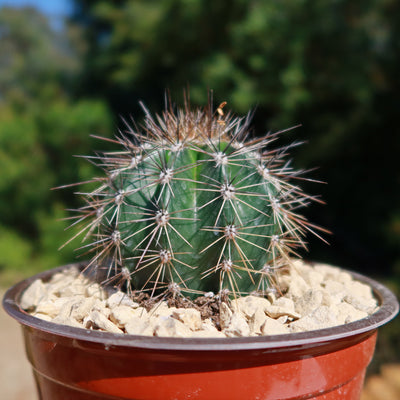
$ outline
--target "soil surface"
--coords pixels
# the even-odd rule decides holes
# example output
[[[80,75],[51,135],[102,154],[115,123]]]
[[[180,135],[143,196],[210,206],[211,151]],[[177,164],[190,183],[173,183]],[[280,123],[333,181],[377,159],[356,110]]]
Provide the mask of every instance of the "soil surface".
[[[301,260],[293,259],[288,267],[277,272],[275,279],[279,282],[280,292],[270,289],[263,297],[256,293],[229,300],[225,291],[216,294],[209,292],[193,301],[176,296],[177,291],[162,294],[151,299],[143,293],[130,297],[115,288],[108,290],[80,273],[78,268],[67,268],[53,275],[49,281],[36,280],[26,289],[21,298],[20,306],[37,318],[80,328],[107,331],[112,333],[172,337],[240,337],[274,335],[308,331],[341,325],[365,318],[375,312],[378,306],[372,292],[371,287],[355,280],[350,273],[336,267],[321,263],[309,264]]]
[[[30,365],[25,355],[25,351],[23,343],[22,331],[18,323],[6,314],[3,308],[0,305],[0,394],[0,398],[6,400],[37,400],[36,388],[31,370]],[[5,290],[0,288],[0,300],[4,297]]]

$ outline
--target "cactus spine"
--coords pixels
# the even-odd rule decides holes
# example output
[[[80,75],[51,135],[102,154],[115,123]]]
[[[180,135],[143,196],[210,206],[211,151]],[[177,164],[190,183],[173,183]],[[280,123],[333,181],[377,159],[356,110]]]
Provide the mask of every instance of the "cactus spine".
[[[301,174],[293,170],[286,158],[288,149],[268,149],[279,133],[249,140],[249,118],[237,118],[223,112],[223,103],[214,113],[211,108],[193,110],[186,104],[184,108],[176,111],[170,108],[154,119],[145,108],[145,122],[140,132],[127,124],[129,130],[120,133],[115,142],[121,147],[116,151],[93,157],[106,173],[104,178],[96,178],[97,188],[89,193],[85,193],[86,205],[79,210],[77,221],[85,223],[81,231],[91,242],[82,246],[92,255],[90,265],[107,269],[108,281],[124,282],[128,291],[144,290],[153,295],[161,291],[193,297],[204,292],[225,290],[236,295],[269,288],[273,279],[272,272],[277,268],[288,263],[289,256],[297,246],[305,246],[303,239],[305,232],[314,228],[296,210],[313,200],[292,182]]]

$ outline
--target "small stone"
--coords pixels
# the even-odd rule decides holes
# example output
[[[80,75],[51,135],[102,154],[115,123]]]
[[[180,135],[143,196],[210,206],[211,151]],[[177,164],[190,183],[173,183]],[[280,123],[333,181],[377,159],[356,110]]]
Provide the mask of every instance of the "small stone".
[[[322,263],[318,263],[314,265],[314,269],[322,274],[324,278],[324,281],[329,280],[338,280],[338,277],[340,273],[341,272],[339,268],[326,264]]]
[[[59,297],[70,297],[76,294],[82,294],[82,288],[87,284],[87,280],[74,268],[70,271],[66,270],[62,272],[55,274],[46,284],[46,288],[47,292],[55,295]]]
[[[276,321],[277,321],[282,324],[286,324],[286,321],[287,323],[289,319],[288,316],[284,315],[286,316],[282,316],[276,319]]]
[[[225,302],[222,302],[220,305],[220,310],[219,308],[220,314],[220,323],[221,329],[223,329],[227,328],[230,324],[232,316],[232,312],[229,307]]]
[[[264,311],[268,307],[272,304],[266,299],[261,297],[251,296],[244,297],[240,297],[231,301],[232,309],[236,312],[241,312],[246,318],[250,318],[258,310]]]
[[[345,287],[342,283],[335,280],[330,279],[326,279],[328,280],[325,280],[324,284],[322,285],[329,294],[334,295],[338,293],[343,293],[345,288]]]
[[[308,315],[310,313],[315,309],[322,305],[324,299],[324,295],[322,291],[317,289],[310,289],[295,303],[295,311],[299,313],[302,316]]]
[[[140,307],[139,306],[139,304],[131,299],[129,297],[127,294],[120,291],[116,291],[118,292],[113,293],[106,301],[107,306],[111,309],[115,307],[123,305],[124,306],[128,306],[134,308]]]
[[[56,273],[53,275],[48,283],[49,285],[54,284],[60,282],[67,282],[69,283],[73,281],[76,277],[80,275],[78,268],[74,267],[69,267],[71,268],[67,268],[60,272]]]
[[[43,297],[45,297],[46,290],[45,285],[42,280],[38,279],[33,282],[23,293],[20,303],[21,308],[25,310],[30,310],[35,309]]]
[[[155,328],[154,333],[155,336],[170,337],[191,337],[192,331],[181,322],[173,318],[169,317],[158,317],[158,323]]]
[[[336,306],[335,305],[338,324],[343,324],[355,321],[364,318],[368,316],[368,313],[358,310],[350,304],[346,303],[342,303]]]
[[[200,330],[205,331],[219,332],[215,325],[214,324],[211,319],[205,319],[204,321],[203,319]]]
[[[325,281],[323,285],[322,284],[323,289],[330,298],[331,305],[332,304],[340,304],[343,300],[346,294],[346,290],[344,284],[335,280],[329,279]]]
[[[347,294],[344,298],[344,300],[358,310],[365,312],[368,314],[371,314],[375,312],[377,308],[377,303],[375,299],[368,299],[360,297],[358,297],[352,294]]]
[[[260,335],[261,333],[261,327],[264,323],[267,318],[268,318],[262,308],[256,310],[252,316],[248,319],[248,323],[250,331],[250,335]]]
[[[106,295],[102,289],[99,284],[95,283],[91,283],[90,285],[86,287],[85,295],[88,297],[94,297],[100,300],[104,300],[106,297]]]
[[[267,297],[268,299],[271,304],[275,302],[276,300],[276,296],[275,294],[276,290],[269,290],[267,294]]]
[[[272,305],[279,307],[285,308],[289,311],[294,312],[295,310],[295,308],[293,300],[283,297],[281,297],[274,301]]]
[[[289,326],[292,332],[299,332],[327,328],[338,325],[336,317],[327,306],[320,306],[315,310],[311,313],[302,318],[290,323]]]
[[[291,332],[303,332],[318,329],[315,324],[315,321],[308,315],[295,321],[289,324],[288,326]]]
[[[163,301],[158,303],[149,311],[149,314],[155,317],[163,316],[166,317],[171,316],[172,314],[176,309],[176,307],[169,307],[167,303],[168,302]]]
[[[279,278],[279,282],[283,281],[286,284],[283,286],[287,288],[287,292],[286,296],[295,299],[301,297],[310,287],[309,283],[306,281],[306,277],[309,272],[310,267],[299,260],[294,260],[289,270],[284,272]]]
[[[35,318],[36,317],[45,321],[48,321],[49,322],[53,320],[53,318],[46,314],[44,314],[35,312],[32,314]]]
[[[51,279],[47,282],[47,285],[50,286],[54,284],[59,282],[63,282],[70,277],[74,277],[76,276],[73,269],[72,268],[69,272],[65,271],[56,273],[52,275]]]
[[[302,276],[309,286],[314,287],[319,287],[321,283],[322,283],[324,279],[324,275],[320,272],[316,270],[311,267],[307,267],[309,268],[303,270],[302,272]]]
[[[272,318],[266,317],[266,318],[260,330],[262,335],[270,335],[281,334],[290,333],[290,332],[289,328],[276,320]]]
[[[82,299],[80,298],[78,299],[69,297],[68,298],[60,299],[61,306],[58,312],[58,316],[54,318],[60,317],[63,320],[71,318],[73,319],[71,315],[72,315],[72,310],[74,305]]]
[[[135,310],[128,306],[124,305],[119,305],[121,306],[116,306],[112,308],[109,318],[114,323],[119,327],[122,328],[129,323],[130,320],[134,318],[136,319],[137,317]]]
[[[72,306],[72,305],[76,301],[70,298],[55,298],[55,299],[47,301],[43,301],[39,303],[36,309],[36,313],[46,314],[47,315],[52,318],[56,318],[55,317],[60,314],[62,308],[65,304],[69,304],[68,307]]]
[[[97,298],[95,298],[95,301],[92,308],[92,311],[97,311],[104,315],[107,319],[110,316],[111,312],[112,311],[108,308],[106,306],[105,300],[101,300]]]
[[[344,286],[347,290],[349,294],[355,297],[369,299],[373,299],[373,296],[371,287],[367,285],[357,281],[349,281],[351,282],[346,282]]]
[[[131,309],[133,310],[136,316],[141,317],[146,317],[148,314],[147,310],[143,307],[139,307]]]
[[[300,298],[310,287],[307,283],[302,276],[295,272],[292,272],[290,276],[287,279],[288,290],[287,293],[288,298],[295,299]]]
[[[86,295],[86,289],[87,281],[80,275],[74,279],[69,280],[65,279],[64,281],[58,282],[52,286],[51,290],[55,293],[60,297],[84,296]]]
[[[249,326],[246,321],[245,317],[242,314],[238,313],[233,313],[233,314],[230,320],[229,326],[224,329],[223,330],[223,331],[227,337],[238,337],[249,336],[250,332],[250,330]]]
[[[132,316],[125,326],[125,330],[127,334],[153,336],[154,334],[154,329],[149,322],[149,319],[141,317],[136,316]]]
[[[217,330],[213,331],[209,330],[200,330],[192,332],[191,333],[191,337],[198,338],[219,338],[224,337],[225,339],[226,335],[224,333]]]
[[[265,312],[268,316],[275,319],[283,316],[287,316],[294,319],[298,319],[302,316],[294,310],[294,304],[293,300],[283,297],[278,298],[273,304],[266,309]]]
[[[59,315],[53,319],[52,322],[64,325],[66,325],[74,327],[83,328],[84,326],[85,325],[81,324],[71,317],[72,316]]]
[[[335,315],[331,312],[330,311],[329,307],[323,306],[321,306],[317,308],[310,314],[314,320],[321,324],[321,327],[327,328],[326,327],[336,326],[337,324],[336,315]]]
[[[180,321],[186,325],[187,327],[193,331],[200,329],[202,324],[200,312],[198,310],[189,308],[185,309],[181,308],[179,308],[172,312],[172,317]]]
[[[348,284],[346,283],[353,281],[351,274],[345,271],[341,271],[338,273],[337,280],[340,282],[344,284]]]
[[[73,305],[71,309],[71,316],[79,322],[82,322],[86,316],[87,316],[94,306],[97,300],[94,298],[83,298],[78,302],[73,304]]]
[[[92,322],[94,326],[102,330],[113,333],[122,333],[124,332],[120,329],[113,323],[104,315],[100,312],[95,310],[90,313],[89,317]]]

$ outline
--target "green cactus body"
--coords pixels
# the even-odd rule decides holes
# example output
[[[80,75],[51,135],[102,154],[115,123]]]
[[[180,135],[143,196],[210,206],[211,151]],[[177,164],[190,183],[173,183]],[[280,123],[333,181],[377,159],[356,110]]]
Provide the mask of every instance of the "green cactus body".
[[[191,111],[187,109],[176,114],[169,111],[155,121],[148,112],[143,134],[131,131],[117,139],[123,149],[114,153],[105,154],[100,157],[102,167],[106,169],[107,176],[96,190],[87,195],[89,205],[84,208],[92,219],[87,228],[94,238],[91,248],[94,254],[91,263],[109,268],[109,279],[124,279],[130,284],[129,289],[148,290],[152,295],[161,291],[182,292],[190,296],[210,291],[216,292],[226,289],[231,293],[241,294],[269,287],[272,269],[284,265],[292,248],[304,244],[301,238],[308,228],[307,221],[294,213],[294,209],[305,204],[308,197],[288,181],[293,173],[288,163],[283,162],[284,152],[265,149],[277,137],[273,135],[252,141],[246,140],[248,133],[248,121],[224,116],[201,110]]]

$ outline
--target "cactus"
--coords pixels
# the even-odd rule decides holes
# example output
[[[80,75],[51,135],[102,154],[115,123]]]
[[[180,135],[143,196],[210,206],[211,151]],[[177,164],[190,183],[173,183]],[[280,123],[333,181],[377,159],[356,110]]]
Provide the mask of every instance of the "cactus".
[[[210,105],[204,109],[193,109],[186,103],[183,109],[166,108],[163,114],[154,118],[144,106],[145,120],[142,129],[130,126],[113,141],[119,146],[118,150],[90,158],[105,171],[105,177],[93,179],[98,184],[93,191],[84,194],[86,203],[78,212],[76,223],[84,223],[80,233],[91,242],[80,247],[92,255],[89,265],[107,269],[107,281],[123,283],[127,291],[142,290],[153,296],[157,293],[170,293],[193,297],[206,292],[227,292],[236,296],[255,291],[265,291],[274,284],[273,271],[288,263],[290,255],[299,247],[305,247],[304,237],[306,232],[317,228],[296,212],[315,198],[305,194],[294,182],[302,177],[302,171],[294,171],[286,157],[288,148],[269,149],[281,132],[266,135],[261,138],[250,138],[250,117],[239,118],[223,111],[224,103],[214,112]]]

